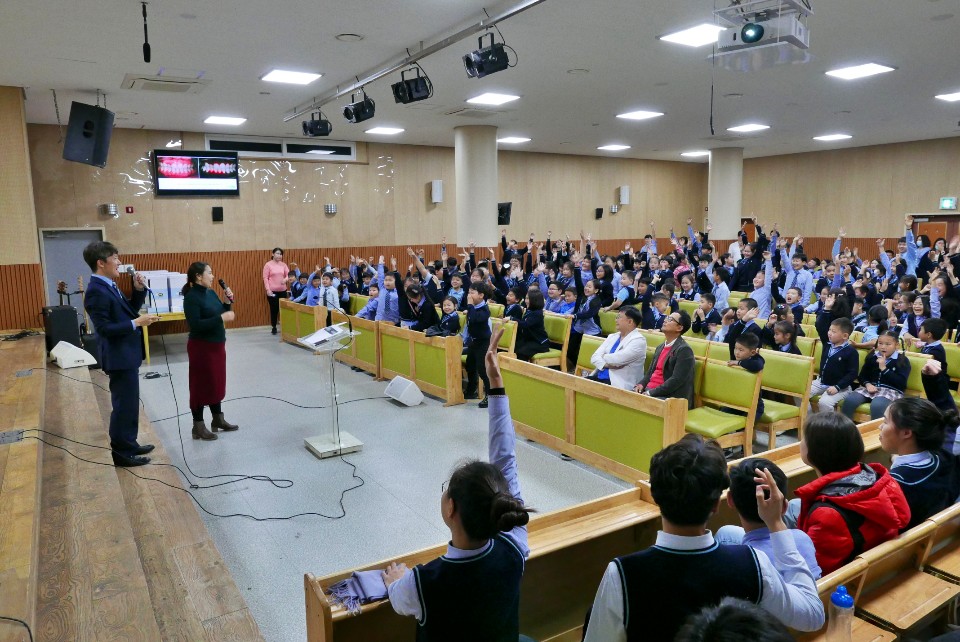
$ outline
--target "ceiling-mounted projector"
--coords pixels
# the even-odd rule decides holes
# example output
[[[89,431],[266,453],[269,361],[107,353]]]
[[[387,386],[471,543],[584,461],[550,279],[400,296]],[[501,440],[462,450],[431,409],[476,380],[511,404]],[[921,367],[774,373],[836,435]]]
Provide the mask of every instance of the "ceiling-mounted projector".
[[[783,42],[791,44],[801,49],[809,49],[809,32],[797,14],[789,14],[767,20],[760,20],[745,25],[740,29],[728,29],[720,33],[716,49],[719,54]]]

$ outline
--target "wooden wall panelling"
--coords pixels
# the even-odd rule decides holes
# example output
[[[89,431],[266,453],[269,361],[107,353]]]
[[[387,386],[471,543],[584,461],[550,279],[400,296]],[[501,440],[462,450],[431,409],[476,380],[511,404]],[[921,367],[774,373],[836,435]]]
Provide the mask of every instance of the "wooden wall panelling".
[[[0,329],[43,328],[41,309],[46,304],[40,263],[32,264],[0,265],[0,316]]]
[[[3,214],[3,233],[0,237],[0,262],[13,265],[39,262],[39,251],[36,233],[36,222],[29,150],[23,103],[23,90],[18,87],[0,87],[0,210]]]

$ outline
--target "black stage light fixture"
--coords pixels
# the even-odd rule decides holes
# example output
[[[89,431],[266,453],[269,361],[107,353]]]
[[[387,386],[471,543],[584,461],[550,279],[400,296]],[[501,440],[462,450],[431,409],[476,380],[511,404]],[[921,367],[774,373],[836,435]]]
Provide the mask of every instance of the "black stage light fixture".
[[[415,67],[405,70],[401,73],[401,80],[391,86],[396,103],[407,104],[428,99],[433,95],[433,88],[432,83],[425,73],[421,76],[421,68],[417,64]],[[415,71],[417,76],[407,79],[404,75],[411,71]]]
[[[343,116],[348,122],[355,123],[359,123],[367,120],[373,117],[375,113],[375,102],[366,95],[365,91],[361,89],[363,99],[359,101],[354,101],[357,94],[351,94],[351,103],[346,106],[343,111]]]
[[[327,136],[332,132],[332,126],[329,120],[323,118],[322,112],[311,114],[311,119],[302,122],[302,126],[303,134],[310,137]]]
[[[741,33],[741,41],[746,44],[752,44],[762,40],[764,33],[764,28],[762,25],[755,23],[749,23],[742,28]]]
[[[510,64],[503,44],[494,42],[494,34],[489,32],[490,46],[483,47],[483,41],[486,36],[481,36],[478,40],[479,49],[463,56],[463,62],[468,77],[480,78],[506,69]]]

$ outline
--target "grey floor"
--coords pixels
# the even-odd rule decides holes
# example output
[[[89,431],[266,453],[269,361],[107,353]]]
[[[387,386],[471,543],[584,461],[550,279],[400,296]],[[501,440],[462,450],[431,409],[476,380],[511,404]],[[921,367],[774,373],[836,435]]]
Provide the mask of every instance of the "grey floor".
[[[340,405],[339,426],[364,442],[363,451],[345,457],[363,480],[363,486],[346,494],[342,519],[303,516],[283,521],[256,521],[243,517],[219,518],[200,513],[268,642],[287,642],[306,639],[302,574],[323,575],[444,542],[449,536],[438,511],[441,486],[457,463],[466,458],[486,458],[487,414],[474,403],[448,408],[429,396],[421,406],[408,408],[382,397],[386,384],[339,363],[335,368],[340,403],[371,397],[379,398]],[[280,343],[263,328],[228,331],[227,419],[240,425],[240,430],[209,443],[191,440],[189,414],[181,416],[179,428],[189,466],[199,475],[238,473],[291,479],[295,486],[281,490],[268,483],[248,480],[216,488],[195,491],[197,499],[209,511],[220,514],[243,513],[267,518],[313,511],[340,517],[340,492],[358,483],[350,466],[339,459],[319,460],[304,448],[303,439],[322,432],[320,410],[301,409],[269,398],[236,399],[253,395],[273,397],[308,406],[317,404],[316,358],[304,350]],[[541,511],[550,511],[604,496],[628,487],[626,483],[581,464],[561,461],[555,452],[521,439],[516,447],[524,500]],[[173,463],[183,462],[176,418],[177,411],[169,378],[141,380],[141,394],[149,416]],[[151,364],[140,371],[170,372],[180,412],[188,412],[186,334],[151,338]]]

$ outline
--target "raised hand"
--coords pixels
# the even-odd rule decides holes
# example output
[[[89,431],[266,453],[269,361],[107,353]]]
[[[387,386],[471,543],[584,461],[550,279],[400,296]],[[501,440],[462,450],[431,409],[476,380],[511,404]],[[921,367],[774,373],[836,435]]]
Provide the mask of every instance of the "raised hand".
[[[755,479],[758,514],[770,531],[775,532],[786,530],[786,526],[782,518],[784,498],[771,472],[766,469],[757,469]]]
[[[489,382],[489,388],[504,388],[503,379],[500,370],[498,356],[498,348],[500,340],[504,332],[502,325],[496,331],[492,333],[485,357],[485,367]]]
[[[408,247],[407,250],[406,249],[408,255],[412,257],[416,255],[415,254],[414,250],[410,247]]]
[[[848,235],[847,234],[844,227],[840,227],[838,231],[838,238],[844,238]]]

